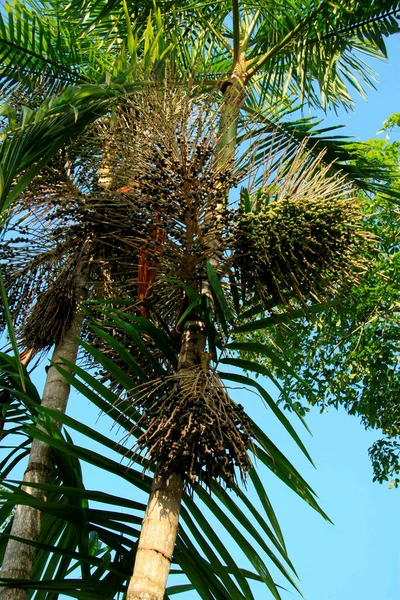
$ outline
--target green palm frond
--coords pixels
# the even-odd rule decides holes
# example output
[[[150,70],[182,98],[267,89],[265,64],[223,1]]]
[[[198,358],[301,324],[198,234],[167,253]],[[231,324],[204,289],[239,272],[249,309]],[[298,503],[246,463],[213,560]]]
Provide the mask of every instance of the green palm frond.
[[[323,121],[314,117],[291,117],[294,109],[282,107],[280,112],[263,105],[259,102],[259,98],[249,97],[241,117],[243,124],[247,121],[248,131],[238,135],[238,146],[246,141],[246,148],[238,158],[238,163],[243,172],[251,171],[256,174],[254,178],[254,187],[262,184],[266,161],[270,155],[275,153],[277,165],[283,152],[289,165],[295,158],[301,145],[316,158],[323,152],[322,162],[330,167],[330,174],[343,175],[358,188],[370,193],[382,192],[396,202],[400,200],[399,192],[395,186],[389,187],[381,181],[395,181],[397,177],[396,172],[373,161],[359,160],[359,151],[354,139],[345,135],[338,135],[341,126],[323,127]]]
[[[50,2],[44,12],[38,13],[37,3],[30,1],[31,9],[9,10],[8,19],[2,21],[5,77],[10,77],[10,85],[16,85],[17,81],[8,65],[15,64],[18,52],[23,67],[21,77],[34,77],[42,60],[42,73],[53,73],[55,81],[92,81],[108,71],[113,73],[117,64],[125,61],[125,51],[132,56],[146,54],[146,48],[137,51],[137,44],[148,35],[149,21],[162,20],[166,45],[174,44],[175,71],[201,70],[219,81],[229,77],[231,60],[236,51],[235,33],[229,25],[234,6],[236,33],[243,30],[242,40],[247,56],[248,75],[263,97],[267,94],[275,99],[289,95],[319,106],[353,106],[349,87],[364,95],[365,87],[374,86],[374,72],[364,58],[382,58],[386,56],[385,37],[399,31],[396,2],[374,2],[341,7],[327,1],[296,4],[285,1],[258,7],[245,1],[238,3],[220,2],[216,11],[211,2],[201,3],[162,2],[158,5],[151,1],[138,4],[127,1],[124,9],[119,2]],[[44,17],[36,28],[34,21],[39,13]],[[71,27],[65,31],[64,22]]]
[[[384,38],[398,31],[399,25],[397,15],[398,3],[390,2],[353,3],[349,6],[333,4],[327,1],[292,4],[284,1],[260,10],[260,19],[256,33],[250,43],[249,76],[262,72],[264,90],[275,97],[283,90],[293,97],[300,97],[313,105],[325,108],[343,105],[349,108],[353,105],[348,86],[363,95],[366,87],[374,87],[374,73],[362,57],[384,58],[386,54]]]
[[[35,13],[23,5],[7,5],[4,15],[0,15],[0,81],[2,85],[2,92],[5,96],[17,90],[19,95],[24,93],[23,102],[35,105],[34,99],[27,94],[33,91],[39,99],[41,95],[50,95],[69,85],[86,83],[92,80],[88,61],[94,60],[95,50],[88,41],[79,40],[74,24],[64,19],[60,10],[53,18],[46,18],[42,12]]]
[[[393,1],[362,3],[353,3],[349,6],[339,6],[328,1],[295,3],[284,0],[259,6],[244,0],[240,2],[219,2],[217,11],[211,2],[159,3],[166,29],[180,35],[190,54],[193,41],[191,34],[194,25],[201,37],[207,38],[209,46],[209,59],[215,73],[219,71],[227,77],[230,71],[229,65],[238,48],[237,32],[241,31],[243,49],[247,51],[247,66],[252,85],[260,87],[262,95],[268,94],[276,99],[288,94],[293,98],[300,98],[314,106],[335,107],[341,105],[352,108],[351,88],[363,96],[367,87],[373,87],[375,83],[374,72],[365,59],[386,58],[385,37],[399,31],[398,12],[398,3]],[[113,1],[105,3],[101,1],[73,5],[77,11],[81,5],[88,15],[85,27],[104,27],[104,31],[121,26],[123,20],[119,4]],[[139,27],[152,9],[152,2],[140,4],[127,2],[128,11]],[[211,51],[211,45],[215,43],[215,52]],[[207,52],[205,44],[202,52]]]
[[[41,439],[52,446],[56,464],[56,480],[43,486],[47,493],[47,501],[43,502],[21,491],[16,481],[7,480],[2,495],[9,509],[14,503],[27,504],[40,508],[44,518],[42,536],[36,544],[39,551],[35,565],[35,581],[25,582],[28,587],[35,590],[35,599],[42,598],[42,590],[65,593],[75,597],[81,593],[96,594],[99,578],[104,584],[104,595],[109,597],[123,589],[130,572],[138,529],[145,507],[139,499],[126,498],[104,491],[86,490],[83,484],[80,462],[88,462],[114,477],[121,477],[135,489],[147,492],[150,488],[150,477],[142,476],[136,467],[121,464],[120,460],[137,462],[140,458],[131,451],[129,437],[123,445],[74,419],[57,413],[57,419],[86,442],[78,446],[66,432],[62,437],[51,421],[52,411],[38,407],[41,418],[41,429],[25,423],[24,430],[28,435]],[[253,597],[248,581],[255,579],[264,582],[276,598],[281,597],[266,564],[264,554],[272,561],[284,577],[296,587],[296,583],[283,563],[292,569],[275,516],[259,483],[254,478],[264,509],[250,508],[272,545],[272,550],[256,529],[250,526],[246,540],[235,525],[235,519],[246,520],[247,498],[237,487],[237,497],[234,501],[224,488],[217,485],[214,491],[215,499],[199,487],[196,493],[198,499],[195,503],[190,495],[185,495],[181,529],[175,553],[176,566],[191,579],[191,584],[202,597],[236,599]],[[110,412],[112,417],[128,435],[136,425],[135,411],[127,412],[121,399],[110,400],[110,391],[96,383],[96,392],[91,386],[96,380],[77,366],[77,378],[68,376],[72,383],[104,412]],[[199,501],[219,519],[226,536],[231,536],[242,549],[255,570],[253,574],[239,568],[228,550],[233,544],[221,543],[219,536],[212,532],[202,509],[198,505]],[[98,553],[90,551],[90,539],[95,535],[100,545]],[[101,454],[88,449],[95,441],[103,447]],[[261,549],[255,550],[251,541],[252,536]],[[190,567],[190,561],[196,561],[196,570]],[[75,578],[77,567],[81,572],[80,579]],[[107,362],[118,378],[119,373]],[[117,513],[112,506],[120,507]]]
[[[294,468],[265,435],[253,424],[257,439],[257,447],[255,451],[259,459],[263,462],[270,468],[284,481],[313,507],[319,510],[313,493]],[[107,412],[112,411],[114,419],[121,423],[134,438],[140,437],[142,433],[135,423],[140,423],[140,415],[128,400],[124,400],[124,395],[121,396],[121,386],[119,397],[115,396],[113,401],[112,396],[108,390],[90,375],[78,367],[77,370],[78,376],[97,392],[90,392],[90,398],[99,406],[105,406],[102,400],[100,405],[99,394],[100,392],[107,405],[110,401],[113,404],[107,408]],[[125,390],[130,390],[129,393],[135,395],[135,389],[137,399],[140,400],[142,387],[135,382],[135,378],[131,379],[127,372],[129,362],[122,361],[125,365],[123,370],[120,366],[114,365],[112,361],[101,356],[98,352],[93,349],[94,354],[97,360],[101,363],[108,373],[108,377],[115,378]],[[274,545],[279,549],[280,553],[287,557],[279,538],[272,533],[273,529],[266,525]],[[132,318],[126,319],[123,313],[114,311],[113,312],[118,318],[119,328],[123,326],[124,321],[130,330],[132,326]],[[88,387],[77,380],[71,379],[71,383],[76,386],[82,392],[88,395]],[[243,376],[242,380],[236,380],[241,385],[249,380],[249,386],[255,383]],[[258,487],[258,492],[261,498],[265,496],[265,491]],[[211,499],[206,502],[214,507],[213,512],[218,512]],[[225,493],[222,488],[218,486],[219,493],[224,495],[219,498],[223,498]],[[226,360],[233,365],[235,362],[235,358]],[[198,492],[203,499],[209,496],[203,496],[199,487]],[[265,522],[265,517],[259,516],[260,522]],[[267,575],[266,583],[272,585],[271,581]],[[268,509],[267,520],[271,517],[270,509]],[[280,532],[276,527],[275,519],[272,517],[274,521],[273,528]],[[235,381],[235,377],[226,377],[230,381]],[[116,411],[122,411],[120,419],[117,415]],[[229,530],[235,537],[236,535],[229,525]],[[257,387],[264,391],[261,385],[256,383]],[[226,496],[227,503],[233,508],[229,503],[228,496]],[[126,417],[134,419],[130,422]],[[210,538],[210,532],[208,531],[207,537]],[[191,505],[193,510],[195,510],[195,505]],[[91,352],[90,346],[86,349]],[[120,359],[117,364],[122,364]],[[288,424],[285,420],[285,428]],[[236,506],[235,510],[241,510]],[[103,335],[98,331],[99,336]],[[253,349],[249,347],[249,352]],[[228,351],[224,347],[224,352]],[[133,428],[128,431],[129,427]],[[205,522],[202,526],[206,526]]]

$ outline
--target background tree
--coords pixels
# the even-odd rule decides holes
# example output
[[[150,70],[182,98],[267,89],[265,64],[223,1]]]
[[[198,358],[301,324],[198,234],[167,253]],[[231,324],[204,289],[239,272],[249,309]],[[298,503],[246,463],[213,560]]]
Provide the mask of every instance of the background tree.
[[[374,443],[369,452],[373,463],[374,479],[381,482],[394,477],[391,484],[397,486],[398,480],[395,475],[399,473],[398,372],[398,263],[398,235],[399,219],[397,203],[389,200],[384,188],[381,193],[370,195],[361,194],[365,226],[378,239],[378,249],[369,256],[369,267],[359,284],[352,287],[343,297],[336,296],[334,303],[316,315],[303,316],[287,325],[275,327],[270,334],[281,351],[283,359],[291,364],[296,373],[301,374],[302,380],[295,379],[287,372],[271,367],[281,384],[281,401],[289,408],[293,405],[303,413],[309,409],[303,400],[324,410],[330,406],[343,406],[351,414],[359,416],[365,427],[381,430],[386,436]],[[386,140],[371,139],[366,142],[357,144],[361,164],[366,160],[385,166],[394,175],[384,183],[387,190],[399,189],[399,143]],[[395,125],[397,116],[393,115],[384,123],[384,130]]]

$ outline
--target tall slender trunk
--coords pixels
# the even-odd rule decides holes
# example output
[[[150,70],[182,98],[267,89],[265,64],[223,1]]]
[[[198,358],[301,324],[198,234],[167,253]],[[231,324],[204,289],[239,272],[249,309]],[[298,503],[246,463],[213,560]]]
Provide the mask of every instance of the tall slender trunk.
[[[156,473],[153,483],[140,535],[133,574],[129,584],[126,600],[163,600],[178,530],[179,512],[183,492],[184,482],[182,475],[177,471],[166,476]],[[199,319],[186,321],[182,337],[181,348],[178,367],[178,377],[180,370],[189,368],[201,364],[206,342],[206,333],[204,323]]]
[[[4,578],[31,580],[36,549],[32,546],[19,541],[10,539],[7,545],[0,575]],[[27,468],[24,475],[24,483],[45,484],[49,482],[53,471],[52,449],[44,442],[34,439],[32,445]],[[64,413],[66,408],[70,390],[70,386],[55,366],[51,365],[48,370],[41,406]],[[16,510],[10,535],[22,538],[28,541],[38,541],[40,533],[41,521],[41,512],[29,506],[19,505]],[[76,338],[80,337],[83,315],[78,306],[71,324],[63,338],[55,347],[52,358],[53,364],[61,364],[67,369],[61,359],[66,359],[72,363],[76,361],[79,343]],[[0,589],[0,600],[27,600],[27,590],[9,587]],[[76,270],[74,281],[74,290],[78,302],[87,296],[85,283],[82,273]],[[45,500],[45,493],[39,488],[34,488],[29,486],[22,486],[22,490],[40,500]]]
[[[127,600],[163,600],[178,530],[178,524],[180,507],[183,490],[183,477],[177,473],[173,473],[167,477],[159,474],[155,475],[147,508],[143,522],[135,562],[134,572],[130,581],[127,594]]]

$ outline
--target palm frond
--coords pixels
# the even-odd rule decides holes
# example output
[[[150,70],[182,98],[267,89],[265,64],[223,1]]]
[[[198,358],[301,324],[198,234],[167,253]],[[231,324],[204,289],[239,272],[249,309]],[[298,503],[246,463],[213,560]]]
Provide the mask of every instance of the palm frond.
[[[96,593],[99,577],[105,582],[104,593],[108,598],[124,587],[124,583],[129,576],[134,557],[133,553],[138,533],[136,526],[140,524],[145,507],[141,502],[117,496],[106,492],[90,491],[83,488],[81,468],[77,460],[86,462],[122,478],[140,490],[149,491],[150,477],[144,477],[132,466],[120,465],[120,459],[138,461],[129,449],[129,444],[121,445],[78,421],[57,413],[57,418],[68,427],[86,438],[88,446],[95,441],[119,458],[112,459],[73,443],[69,436],[61,437],[56,427],[52,426],[52,411],[39,408],[42,418],[40,430],[29,424],[25,429],[27,434],[41,439],[52,446],[56,463],[57,481],[41,486],[47,493],[47,502],[41,501],[20,490],[16,481],[8,480],[5,484],[8,491],[3,491],[2,496],[9,503],[28,504],[41,510],[44,521],[42,537],[36,544],[39,552],[34,575],[43,581],[23,582],[24,586],[36,590],[35,598],[41,598],[41,590],[61,592],[76,596],[80,593]],[[263,580],[277,599],[280,595],[260,553],[252,549],[249,558],[259,572],[252,574],[238,569],[225,544],[223,550],[217,536],[210,536],[209,525],[190,496],[186,495],[181,532],[177,545],[175,559],[192,581],[191,585],[202,595],[212,598],[224,597],[232,600],[252,597],[247,578]],[[240,545],[244,542],[225,508],[222,512],[208,494],[198,490],[203,504],[221,516],[221,525]],[[97,406],[103,410],[120,412],[123,407],[111,404],[99,394],[95,394]],[[100,554],[89,554],[89,537],[95,533],[103,548]],[[196,576],[188,566],[187,543],[191,548],[191,556],[197,563]],[[228,509],[232,506],[224,488],[219,488],[218,496]],[[260,538],[262,547],[278,566],[281,562]],[[133,424],[125,417],[116,421],[129,433]],[[269,532],[282,557],[286,560],[286,554],[279,541]],[[81,382],[78,387],[93,399],[92,391]],[[193,547],[190,538],[194,534],[201,553]],[[79,580],[73,577],[78,566],[82,571]],[[111,553],[109,561],[101,563],[108,549]],[[258,519],[266,528],[265,517],[259,514]],[[281,565],[280,570],[290,581],[290,576]],[[111,511],[110,505],[121,507],[118,512]],[[92,503],[101,504],[101,510],[91,507]],[[216,557],[222,551],[223,563]],[[91,569],[85,572],[85,564]],[[236,506],[233,514],[238,515]],[[259,537],[254,529],[255,538]]]
[[[311,117],[302,117],[290,120],[289,117],[291,110],[284,109],[278,116],[275,111],[261,106],[257,98],[249,98],[248,103],[245,107],[246,117],[242,116],[244,123],[247,118],[253,126],[247,122],[248,131],[240,134],[238,140],[238,144],[245,142],[249,145],[239,158],[239,163],[244,172],[249,170],[255,173],[254,182],[255,187],[261,185],[264,174],[264,166],[268,156],[275,152],[278,158],[281,152],[285,153],[288,160],[287,165],[295,157],[301,144],[317,159],[323,152],[322,162],[330,166],[329,172],[338,176],[345,175],[350,183],[370,193],[382,192],[396,203],[400,198],[400,194],[396,188],[389,189],[382,181],[394,181],[397,176],[395,172],[384,166],[377,165],[376,162],[366,160],[360,161],[359,153],[355,140],[347,136],[337,134],[340,127],[321,127],[321,120]]]
[[[262,11],[263,18],[250,45],[249,76],[263,71],[263,88],[275,97],[283,90],[293,97],[300,97],[312,105],[327,108],[342,105],[350,109],[353,105],[348,86],[363,96],[366,87],[374,87],[374,73],[363,57],[384,58],[386,54],[385,37],[399,31],[398,12],[398,3],[390,1],[355,5],[350,8],[325,2],[318,3],[310,2],[295,4],[283,1]]]
[[[6,11],[0,17],[0,80],[2,87],[3,99],[14,92],[18,92],[18,99],[20,103],[22,94],[24,104],[37,105],[41,90],[47,96],[57,92],[69,85],[86,83],[90,81],[85,63],[94,55],[94,49],[82,47],[71,22],[64,19],[59,9],[53,19],[45,17],[42,11],[36,13],[23,5],[6,6]],[[37,98],[36,103],[32,97],[32,92]]]
[[[98,382],[91,376],[78,368],[77,370],[78,376],[88,383],[91,388],[92,384],[98,393],[89,392],[87,386],[82,384],[78,379],[70,378],[72,385],[76,385],[80,391],[85,393],[89,397],[100,407],[104,410],[112,411],[113,416],[134,438],[138,439],[143,434],[141,428],[141,411],[140,406],[137,402],[132,405],[129,396],[132,395],[140,400],[143,389],[140,385],[135,384],[134,379],[130,382],[127,373],[127,367],[129,362],[122,361],[125,365],[123,372],[120,366],[113,365],[113,361],[101,357],[97,351],[93,350],[97,359],[108,372],[108,377],[114,377],[118,380],[120,384],[125,386],[125,390],[129,390],[128,396],[124,400],[124,395],[115,396],[113,400],[111,395],[104,386]],[[296,471],[271,442],[254,426],[257,438],[257,447],[254,451],[261,460],[295,491],[315,508],[319,510],[313,493]],[[113,311],[107,310],[110,316],[113,312],[118,318],[119,328],[123,327],[124,322],[131,332],[132,324],[132,319],[124,317],[123,312]],[[287,558],[286,552],[283,548],[279,539],[274,536],[271,529],[269,531],[273,541],[276,546],[285,559]],[[199,487],[198,492],[207,505],[214,506],[213,513],[217,509],[208,498],[207,494],[203,495]],[[226,503],[230,506],[228,498],[222,488],[218,487],[220,500],[226,498]],[[270,508],[268,507],[268,511],[266,515],[258,517],[263,522],[271,516]],[[265,583],[272,586],[272,580],[265,574],[269,571],[263,571],[265,579]],[[265,492],[257,485],[260,498],[264,496]],[[228,531],[235,536],[237,535],[227,522]],[[161,389],[163,385],[158,385],[160,393],[165,396]],[[73,423],[68,418],[62,417],[66,422]],[[208,545],[210,544],[209,533],[205,532],[208,539]],[[274,521],[273,528],[276,529],[276,523],[272,513]],[[194,505],[189,503],[193,510],[195,510]],[[207,557],[210,558],[212,554],[207,553]],[[196,512],[198,518],[200,518],[199,512]],[[101,338],[101,331],[97,332]],[[90,347],[87,347],[87,351],[91,351]],[[260,383],[256,385],[262,389]],[[206,528],[206,521],[202,524]],[[114,326],[114,335],[116,335],[116,331]],[[144,394],[148,397],[148,391]],[[120,411],[121,417],[117,416]],[[239,383],[243,385],[242,379]],[[127,420],[130,418],[134,419],[131,421]],[[122,365],[121,360],[117,361]],[[236,505],[235,510],[239,510]],[[132,347],[131,354],[134,352]],[[232,379],[228,376],[227,380]],[[111,401],[112,405],[107,404]],[[144,332],[141,335],[143,339]],[[139,413],[136,411],[139,407]],[[247,381],[246,377],[242,378]],[[146,460],[144,464],[148,464]]]

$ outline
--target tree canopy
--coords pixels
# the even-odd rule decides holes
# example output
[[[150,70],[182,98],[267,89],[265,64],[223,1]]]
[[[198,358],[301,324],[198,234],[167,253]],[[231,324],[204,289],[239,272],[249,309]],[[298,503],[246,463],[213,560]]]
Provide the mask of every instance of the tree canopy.
[[[201,598],[253,599],[251,580],[261,581],[274,598],[280,599],[278,577],[298,588],[277,518],[254,465],[258,460],[324,517],[313,490],[257,423],[230,397],[233,384],[257,392],[307,459],[311,459],[296,429],[256,376],[293,381],[309,390],[303,370],[280,352],[280,340],[299,318],[306,334],[311,314],[327,315],[325,301],[336,306],[349,286],[354,297],[378,275],[378,258],[389,242],[393,213],[386,212],[380,249],[371,235],[379,225],[368,193],[399,197],[397,186],[384,184],[391,162],[380,161],[311,118],[299,118],[295,108],[352,109],[352,92],[363,94],[373,83],[373,73],[366,59],[386,57],[385,37],[399,31],[398,2],[237,2],[172,2],[26,0],[6,3],[0,17],[0,79],[3,85],[3,125],[0,150],[0,203],[4,233],[1,289],[4,305],[2,323],[13,343],[14,355],[0,354],[4,436],[11,441],[2,464],[1,514],[5,522],[14,506],[17,510],[0,543],[5,598],[52,598],[64,592],[76,597],[162,598],[170,566],[189,582],[167,587],[167,597],[195,589]],[[119,445],[64,411],[71,385],[120,426],[127,437]],[[84,488],[82,461],[131,484],[130,497]],[[18,345],[30,356],[55,346],[42,399],[26,372],[27,354],[19,355]],[[198,506],[201,501],[242,551],[248,568],[239,565]],[[238,482],[248,478],[260,503],[254,507]],[[23,482],[11,479],[14,468],[30,454]],[[305,425],[301,410],[286,391],[285,398]],[[88,440],[86,446],[73,443],[76,432]],[[75,363],[79,338],[83,362]],[[370,307],[363,306],[370,322],[375,323]],[[150,495],[147,509],[140,491]],[[107,451],[93,450],[94,441]],[[336,273],[337,285],[327,283]]]

